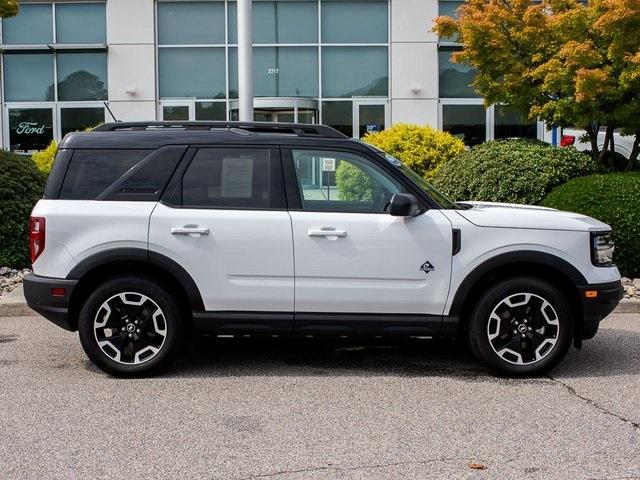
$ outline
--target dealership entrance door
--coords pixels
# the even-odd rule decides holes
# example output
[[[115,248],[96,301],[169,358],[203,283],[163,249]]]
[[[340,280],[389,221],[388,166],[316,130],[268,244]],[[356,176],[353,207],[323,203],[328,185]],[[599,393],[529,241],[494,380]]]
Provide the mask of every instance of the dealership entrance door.
[[[254,120],[258,122],[300,123],[313,124],[318,123],[318,100],[308,98],[284,97],[278,97],[272,98],[260,97],[254,99]],[[237,121],[238,117],[238,101],[234,100],[230,102],[230,108],[229,117],[231,121]]]

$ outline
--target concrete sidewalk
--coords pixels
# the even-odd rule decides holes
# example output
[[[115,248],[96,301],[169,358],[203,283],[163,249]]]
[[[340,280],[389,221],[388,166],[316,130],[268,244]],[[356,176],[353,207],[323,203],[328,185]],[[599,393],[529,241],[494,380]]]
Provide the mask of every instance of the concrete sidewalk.
[[[27,306],[23,292],[23,285],[21,284],[8,294],[0,298],[0,317],[10,317],[33,316],[37,314]],[[623,299],[616,309],[614,313],[640,313],[640,300]]]

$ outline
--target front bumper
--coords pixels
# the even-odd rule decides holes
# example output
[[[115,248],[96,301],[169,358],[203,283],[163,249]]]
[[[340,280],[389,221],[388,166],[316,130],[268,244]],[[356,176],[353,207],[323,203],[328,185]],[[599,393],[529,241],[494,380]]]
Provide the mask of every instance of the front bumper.
[[[583,320],[582,331],[582,339],[590,339],[597,333],[600,322],[614,310],[624,295],[624,290],[620,281],[610,283],[578,286],[582,305]],[[588,296],[587,292],[597,292],[596,296]]]
[[[75,326],[71,324],[69,317],[69,305],[71,296],[74,289],[78,282],[77,280],[72,280],[43,277],[31,273],[24,277],[23,284],[25,298],[29,307],[50,321],[64,329],[71,331],[78,330]],[[63,294],[61,289],[65,289]]]

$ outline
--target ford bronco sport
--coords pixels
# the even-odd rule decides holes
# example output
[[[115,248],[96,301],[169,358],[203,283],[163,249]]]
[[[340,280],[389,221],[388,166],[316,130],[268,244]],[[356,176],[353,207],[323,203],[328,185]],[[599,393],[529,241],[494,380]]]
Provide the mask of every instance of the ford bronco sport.
[[[106,123],[90,132],[69,134],[62,141],[42,199],[35,205],[30,222],[30,245],[34,273],[25,278],[24,289],[29,306],[69,332],[77,330],[87,356],[102,370],[118,376],[148,375],[169,363],[188,330],[218,335],[298,335],[466,337],[476,357],[496,372],[515,376],[537,374],[554,367],[571,348],[596,335],[600,321],[612,311],[621,297],[620,274],[611,261],[614,247],[609,226],[586,216],[538,207],[473,202],[453,203],[394,157],[325,126],[221,122]]]

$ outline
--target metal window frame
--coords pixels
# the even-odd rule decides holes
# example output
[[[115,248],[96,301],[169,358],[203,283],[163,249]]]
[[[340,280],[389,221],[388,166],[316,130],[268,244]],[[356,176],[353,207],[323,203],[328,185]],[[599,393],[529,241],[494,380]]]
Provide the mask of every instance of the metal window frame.
[[[362,98],[366,100],[370,99],[379,102],[386,101],[385,116],[385,126],[390,125],[391,121],[390,103],[392,86],[391,71],[392,57],[391,46],[391,17],[392,13],[391,4],[392,0],[386,0],[387,6],[387,41],[382,43],[328,43],[323,41],[322,34],[322,10],[323,0],[309,0],[309,4],[315,2],[317,7],[317,42],[285,43],[254,43],[252,48],[275,47],[316,47],[318,51],[318,97],[298,97],[302,100],[309,99],[316,101],[318,106],[318,113],[317,120],[320,125],[323,121],[322,106],[322,101],[350,101],[353,105]],[[324,46],[329,47],[385,47],[387,51],[387,67],[388,91],[386,97],[352,97],[346,98],[324,97],[322,86],[322,50]],[[225,15],[224,28],[225,28],[224,43],[208,44],[159,44],[158,7],[160,3],[167,3],[176,0],[157,0],[154,5],[155,51],[156,77],[155,83],[157,103],[156,115],[158,119],[162,119],[162,107],[166,105],[187,105],[194,100],[190,98],[181,99],[160,97],[159,60],[159,51],[163,48],[224,48],[225,54],[225,99],[197,99],[197,101],[214,102],[226,102],[227,121],[231,119],[231,112],[237,99],[230,97],[230,49],[237,47],[237,43],[229,43],[229,36],[230,29],[229,8],[230,0],[188,0],[192,2],[223,2]],[[285,99],[291,97],[255,97],[259,98],[281,98]],[[195,118],[195,114],[191,114],[192,109],[190,106],[190,119]]]

